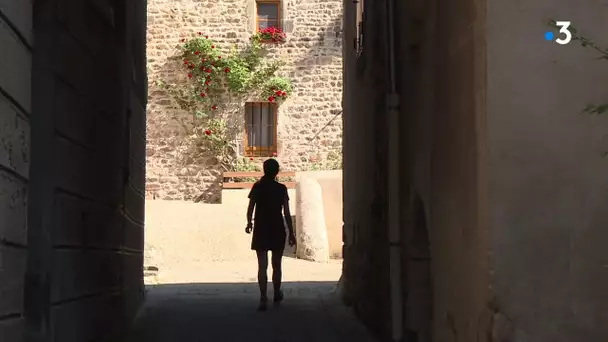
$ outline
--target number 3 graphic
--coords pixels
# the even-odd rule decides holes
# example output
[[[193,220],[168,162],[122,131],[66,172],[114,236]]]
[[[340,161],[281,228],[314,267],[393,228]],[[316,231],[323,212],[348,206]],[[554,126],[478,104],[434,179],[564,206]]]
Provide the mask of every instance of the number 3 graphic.
[[[572,23],[568,21],[557,21],[556,24],[557,26],[561,27],[559,32],[566,35],[565,39],[557,38],[556,41],[559,44],[563,45],[567,44],[571,41],[572,37],[572,34],[568,29]]]

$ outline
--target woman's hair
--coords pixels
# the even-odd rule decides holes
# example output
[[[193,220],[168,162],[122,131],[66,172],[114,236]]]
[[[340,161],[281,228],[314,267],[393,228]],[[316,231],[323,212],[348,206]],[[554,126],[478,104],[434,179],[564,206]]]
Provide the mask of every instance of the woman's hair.
[[[273,179],[278,175],[279,171],[279,163],[274,159],[269,159],[265,161],[264,160],[263,167],[264,175]]]

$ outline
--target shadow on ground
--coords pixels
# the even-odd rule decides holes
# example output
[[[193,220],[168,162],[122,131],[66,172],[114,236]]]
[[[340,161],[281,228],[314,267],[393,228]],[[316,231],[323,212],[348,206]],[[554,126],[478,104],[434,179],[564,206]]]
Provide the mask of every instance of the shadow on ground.
[[[204,283],[155,285],[147,287],[147,301],[135,323],[129,342],[150,342],[255,341],[277,342],[340,341],[374,341],[366,330],[356,319],[350,310],[342,305],[336,293],[336,282],[290,282],[284,284],[285,300],[281,305],[276,307],[270,306],[268,312],[256,312],[259,294],[256,283]]]

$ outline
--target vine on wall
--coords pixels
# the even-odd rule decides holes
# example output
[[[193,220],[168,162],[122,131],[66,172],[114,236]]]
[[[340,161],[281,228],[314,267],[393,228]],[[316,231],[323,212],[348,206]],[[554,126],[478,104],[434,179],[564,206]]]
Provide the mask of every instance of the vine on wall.
[[[593,49],[601,55],[597,58],[600,60],[608,60],[608,48],[603,48],[598,45],[590,39],[580,35],[575,27],[571,26],[568,28],[572,35],[572,40],[580,43],[582,47],[589,48]],[[602,104],[589,104],[584,108],[582,109],[582,113],[594,115],[600,115],[608,112],[608,103],[604,103]],[[554,28],[559,29],[558,25],[556,20],[550,20],[548,24]],[[608,158],[608,151],[603,153],[603,157]]]
[[[235,170],[241,167],[244,159],[238,157],[237,146],[243,127],[242,109],[246,101],[264,101],[282,103],[293,93],[292,80],[278,75],[279,69],[285,64],[281,60],[264,57],[268,54],[263,43],[268,39],[268,34],[264,32],[252,36],[249,43],[241,49],[234,47],[227,53],[223,53],[217,44],[206,35],[200,32],[192,37],[181,39],[176,55],[170,59],[182,65],[184,76],[177,82],[160,81],[156,83],[168,93],[178,107],[191,115],[172,116],[185,130],[189,156],[188,160],[192,161],[210,155],[216,158],[219,165],[225,170]],[[276,31],[270,35],[279,41],[285,38],[284,33]]]

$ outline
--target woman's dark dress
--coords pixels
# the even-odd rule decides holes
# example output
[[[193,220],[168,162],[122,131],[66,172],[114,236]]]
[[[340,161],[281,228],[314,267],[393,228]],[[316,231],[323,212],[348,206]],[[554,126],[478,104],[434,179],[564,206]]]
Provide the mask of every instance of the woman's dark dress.
[[[261,180],[255,183],[248,197],[255,201],[255,208],[254,225],[251,249],[258,251],[266,251],[270,250],[277,251],[284,249],[286,237],[286,232],[283,217],[282,209],[284,201],[289,199],[286,186],[276,181],[262,178]]]

